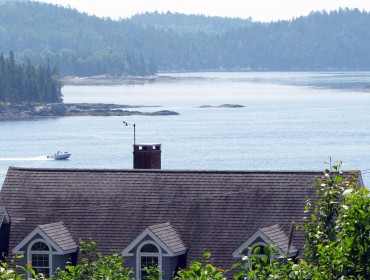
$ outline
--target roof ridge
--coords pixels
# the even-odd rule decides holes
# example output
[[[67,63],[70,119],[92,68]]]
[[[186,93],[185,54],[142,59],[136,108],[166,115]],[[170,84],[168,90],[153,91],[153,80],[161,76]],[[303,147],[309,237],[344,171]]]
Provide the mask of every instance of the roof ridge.
[[[232,173],[236,174],[240,173],[241,174],[251,173],[258,174],[264,174],[268,173],[273,174],[292,173],[296,174],[300,173],[303,174],[318,173],[322,174],[324,172],[321,170],[218,170],[206,169],[202,170],[182,169],[112,169],[108,168],[104,169],[95,168],[47,168],[25,167],[18,167],[10,166],[8,170],[30,171],[51,172],[93,172],[100,173],[109,172],[120,173],[124,172],[133,173],[192,173],[213,173],[228,174]],[[359,172],[359,170],[347,170],[343,172]]]

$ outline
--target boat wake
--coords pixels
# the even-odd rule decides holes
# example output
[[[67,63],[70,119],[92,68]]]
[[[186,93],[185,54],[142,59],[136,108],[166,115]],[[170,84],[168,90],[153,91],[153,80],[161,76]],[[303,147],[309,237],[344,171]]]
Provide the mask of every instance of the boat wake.
[[[52,160],[46,157],[48,156],[38,156],[36,157],[27,157],[11,158],[0,158],[0,161],[37,161]]]

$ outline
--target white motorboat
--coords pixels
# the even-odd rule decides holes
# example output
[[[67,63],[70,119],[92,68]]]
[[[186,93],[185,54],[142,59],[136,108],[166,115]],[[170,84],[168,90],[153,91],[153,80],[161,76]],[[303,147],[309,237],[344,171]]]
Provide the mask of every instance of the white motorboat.
[[[71,155],[71,153],[58,151],[58,152],[53,155],[49,155],[46,157],[50,159],[59,160],[68,159]]]

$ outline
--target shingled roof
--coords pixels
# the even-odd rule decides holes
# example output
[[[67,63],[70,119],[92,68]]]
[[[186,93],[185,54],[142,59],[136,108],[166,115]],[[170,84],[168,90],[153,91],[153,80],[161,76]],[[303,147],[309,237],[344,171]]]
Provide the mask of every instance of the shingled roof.
[[[271,240],[270,245],[276,244],[278,248],[279,248],[285,253],[283,254],[287,254],[288,250],[288,246],[289,248],[289,255],[290,254],[296,255],[298,253],[298,249],[292,243],[289,247],[289,237],[283,229],[279,224],[274,225],[269,227],[259,229],[265,236]],[[294,229],[293,227],[293,232],[290,234],[294,234]]]
[[[64,224],[63,222],[55,222],[57,223],[53,223],[42,225],[38,227],[64,251],[72,250],[78,248],[78,246],[71,234]]]
[[[184,252],[186,251],[186,247],[182,240],[180,236],[177,232],[173,227],[170,222],[166,222],[168,223],[164,223],[150,226],[148,228],[174,253]]]
[[[230,267],[235,261],[231,255],[239,246],[259,229],[279,224],[284,232],[289,232],[292,221],[301,222],[306,198],[314,196],[314,191],[310,186],[322,172],[236,171],[177,171],[155,170],[103,170],[71,169],[32,169],[11,167],[8,171],[0,196],[0,205],[6,206],[12,221],[9,249],[13,249],[23,238],[39,225],[63,221],[75,240],[92,238],[97,244],[97,249],[106,254],[126,248],[135,238],[149,226],[170,222],[188,249],[187,261],[199,259],[203,251],[210,251],[217,266]],[[303,245],[304,237],[302,233],[297,231],[292,239],[299,250]],[[159,228],[152,228],[163,240],[171,231],[170,227],[162,233]],[[181,246],[176,240],[174,247]]]

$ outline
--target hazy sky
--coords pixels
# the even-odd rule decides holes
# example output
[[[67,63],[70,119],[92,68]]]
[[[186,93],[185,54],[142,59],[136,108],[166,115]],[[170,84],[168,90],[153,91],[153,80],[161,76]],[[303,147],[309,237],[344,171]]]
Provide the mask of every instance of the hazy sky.
[[[341,7],[356,8],[363,10],[370,11],[370,0],[39,0],[45,2],[66,6],[70,5],[72,8],[102,17],[110,17],[114,19],[129,17],[137,13],[148,11],[156,11],[164,12],[168,11],[189,14],[201,14],[215,16],[237,17],[246,18],[250,17],[256,21],[269,21],[281,19],[289,19],[303,15],[307,15],[310,11],[325,10],[329,11]]]

